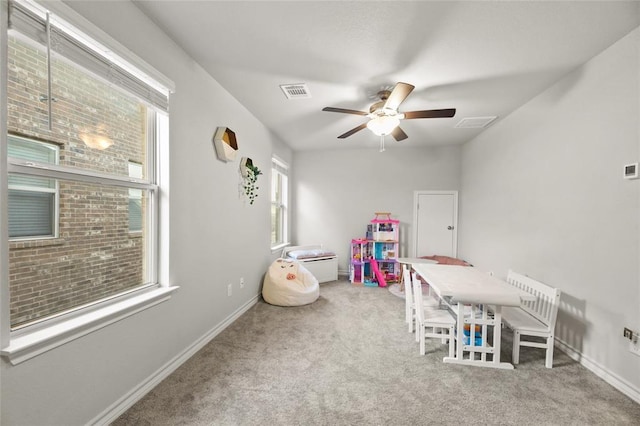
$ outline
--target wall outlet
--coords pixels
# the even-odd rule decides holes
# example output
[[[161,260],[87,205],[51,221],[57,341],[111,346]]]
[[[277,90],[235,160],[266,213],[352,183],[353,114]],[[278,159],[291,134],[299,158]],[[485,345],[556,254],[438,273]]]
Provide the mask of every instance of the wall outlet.
[[[635,338],[635,342],[633,341],[629,342],[629,351],[634,354],[638,356],[640,356],[640,340],[636,339]]]
[[[231,296],[232,294],[232,285],[233,284],[229,283],[227,289],[228,296]]]
[[[244,288],[244,283],[245,285],[244,279],[242,276],[240,279],[240,288]]]
[[[640,356],[640,340],[637,333],[630,329],[625,327],[623,332],[623,336],[629,340],[629,351],[634,354]]]

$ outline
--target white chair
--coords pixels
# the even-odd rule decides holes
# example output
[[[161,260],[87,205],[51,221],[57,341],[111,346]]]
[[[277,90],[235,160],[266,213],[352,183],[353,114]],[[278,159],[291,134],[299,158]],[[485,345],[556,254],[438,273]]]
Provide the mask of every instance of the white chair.
[[[455,320],[452,315],[448,310],[430,306],[425,307],[423,303],[422,286],[420,281],[414,273],[410,282],[411,282],[415,299],[416,334],[420,345],[420,354],[425,356],[425,340],[427,337],[441,339],[443,343],[449,343],[449,357],[453,357],[455,348]]]
[[[410,334],[414,331],[415,313],[415,307],[416,307],[413,294],[413,292],[411,276],[408,265],[403,265],[402,268],[403,279],[405,294],[405,306],[406,322],[408,325],[408,330]],[[435,307],[439,305],[439,302],[435,299],[431,297],[423,297],[423,305],[428,306]],[[418,341],[418,335],[416,335],[416,341]]]

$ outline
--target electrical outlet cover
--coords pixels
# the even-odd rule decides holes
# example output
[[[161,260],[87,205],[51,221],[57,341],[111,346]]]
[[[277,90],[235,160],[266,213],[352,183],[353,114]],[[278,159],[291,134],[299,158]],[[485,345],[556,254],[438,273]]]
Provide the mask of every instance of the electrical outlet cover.
[[[634,354],[638,356],[640,356],[640,340],[636,339],[635,343],[634,341],[629,342],[629,351]]]

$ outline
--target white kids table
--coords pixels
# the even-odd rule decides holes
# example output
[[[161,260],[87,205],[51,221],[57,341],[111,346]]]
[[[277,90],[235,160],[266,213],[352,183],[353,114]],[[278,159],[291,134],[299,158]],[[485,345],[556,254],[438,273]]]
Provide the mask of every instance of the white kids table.
[[[513,369],[513,364],[500,361],[501,334],[501,311],[503,306],[520,306],[522,300],[535,300],[534,296],[519,290],[500,279],[471,267],[462,266],[415,263],[411,266],[431,287],[440,298],[449,304],[457,317],[456,350],[454,357],[444,357],[443,362],[507,369]],[[493,328],[492,341],[489,342],[489,327]],[[466,337],[464,334],[465,325],[470,332]],[[479,337],[475,337],[473,330],[477,330]]]

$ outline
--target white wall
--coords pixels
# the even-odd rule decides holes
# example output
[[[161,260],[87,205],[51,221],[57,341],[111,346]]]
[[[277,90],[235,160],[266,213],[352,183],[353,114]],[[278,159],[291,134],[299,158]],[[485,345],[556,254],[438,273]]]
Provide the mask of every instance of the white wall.
[[[170,282],[181,287],[171,300],[127,319],[15,366],[2,359],[2,381],[1,386],[2,412],[0,422],[7,425],[84,424],[94,419],[130,392],[209,332],[219,326],[237,310],[258,295],[263,273],[270,262],[270,214],[268,185],[273,145],[281,157],[290,158],[291,152],[280,143],[242,106],[183,52],[130,2],[92,2],[68,2],[68,4],[176,83],[176,93],[171,97],[170,196]],[[236,132],[240,156],[250,156],[264,172],[259,198],[253,206],[238,198],[238,161],[226,163],[217,160],[212,143],[213,134],[217,126],[228,126]],[[227,283],[235,283],[233,297],[227,297]],[[239,277],[245,277],[246,287],[239,290]]]
[[[412,251],[413,190],[459,190],[460,147],[418,148],[391,146],[381,153],[375,148],[368,149],[313,151],[293,153],[295,166],[293,197],[295,201],[296,220],[293,230],[294,244],[322,244],[326,247],[336,251],[339,257],[339,270],[346,272],[348,268],[350,242],[352,238],[364,237],[367,225],[377,211],[392,212],[392,218],[400,220],[401,256],[408,256]],[[410,146],[411,138],[402,143]]]
[[[640,180],[629,181],[622,178],[624,165],[639,160],[639,75],[640,30],[636,30],[464,146],[462,153],[462,177],[459,254],[474,264],[504,277],[510,268],[563,290],[562,307],[558,320],[557,337],[582,354],[582,361],[611,382],[640,395],[640,358],[628,352],[628,342],[622,336],[624,326],[640,330],[640,284],[638,268],[639,253]]]

